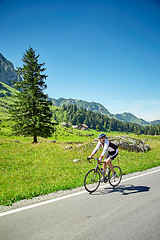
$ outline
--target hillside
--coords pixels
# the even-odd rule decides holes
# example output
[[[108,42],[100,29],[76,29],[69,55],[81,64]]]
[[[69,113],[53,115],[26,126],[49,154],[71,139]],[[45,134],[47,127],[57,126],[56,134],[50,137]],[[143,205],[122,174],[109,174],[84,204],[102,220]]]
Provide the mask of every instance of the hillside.
[[[8,114],[7,111],[8,106],[11,102],[12,101],[11,96],[18,90],[16,90],[13,88],[4,83],[0,82],[0,114],[1,118],[6,118]]]

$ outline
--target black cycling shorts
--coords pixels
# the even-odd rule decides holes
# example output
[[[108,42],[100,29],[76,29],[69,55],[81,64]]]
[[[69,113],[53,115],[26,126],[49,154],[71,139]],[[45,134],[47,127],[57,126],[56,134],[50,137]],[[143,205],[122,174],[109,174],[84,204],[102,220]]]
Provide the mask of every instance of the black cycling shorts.
[[[108,157],[112,158],[110,159],[113,160],[117,157],[118,153],[118,149],[114,150],[116,151],[108,152],[108,153],[105,158],[107,159]]]

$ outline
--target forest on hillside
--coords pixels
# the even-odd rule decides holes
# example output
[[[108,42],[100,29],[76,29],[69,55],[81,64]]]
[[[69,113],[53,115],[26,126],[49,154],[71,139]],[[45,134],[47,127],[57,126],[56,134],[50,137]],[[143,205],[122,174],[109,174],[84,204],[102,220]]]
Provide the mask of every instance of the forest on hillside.
[[[90,129],[94,129],[98,131],[116,131],[123,132],[134,133],[138,135],[144,134],[147,135],[160,135],[160,125],[152,126],[149,125],[144,127],[137,124],[131,123],[126,123],[113,118],[110,118],[102,114],[95,113],[91,111],[87,111],[87,110],[83,108],[79,108],[78,109],[76,105],[63,105],[63,107],[54,109],[53,113],[53,117],[56,122],[60,122],[65,121],[66,123],[69,122],[73,125],[79,125],[85,123]]]

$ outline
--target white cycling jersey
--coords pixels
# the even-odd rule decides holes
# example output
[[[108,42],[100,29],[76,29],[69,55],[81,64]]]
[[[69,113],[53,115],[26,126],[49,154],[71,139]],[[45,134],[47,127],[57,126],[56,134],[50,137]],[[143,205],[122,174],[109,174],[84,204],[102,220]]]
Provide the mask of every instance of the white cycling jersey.
[[[105,139],[105,143],[103,144],[99,143],[101,142],[99,141],[96,146],[91,155],[92,156],[97,152],[100,147],[103,147],[103,150],[100,158],[102,159],[106,153],[106,157],[109,153],[109,155],[115,154],[113,153],[118,154],[118,146],[111,142],[107,139]]]

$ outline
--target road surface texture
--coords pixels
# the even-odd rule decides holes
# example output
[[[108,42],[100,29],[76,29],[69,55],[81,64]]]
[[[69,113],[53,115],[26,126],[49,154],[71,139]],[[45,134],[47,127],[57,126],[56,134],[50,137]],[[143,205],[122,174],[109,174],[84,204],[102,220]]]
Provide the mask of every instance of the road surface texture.
[[[144,173],[140,173],[132,176],[124,177],[119,187],[113,189],[107,184],[101,185],[99,189],[94,193],[90,194],[83,190],[76,192],[73,194],[64,196],[32,205],[0,213],[0,240],[48,240],[52,239],[59,240],[70,240],[74,239],[85,240],[105,240],[103,239],[113,240],[160,240],[160,168],[155,168]]]

